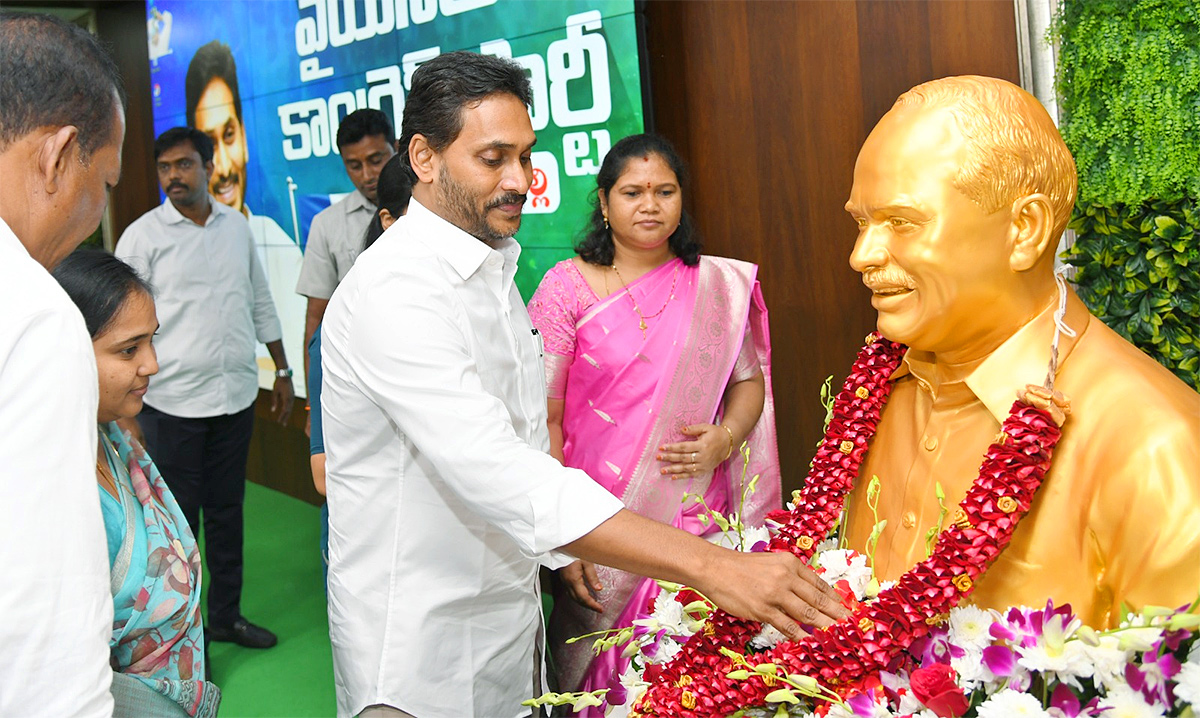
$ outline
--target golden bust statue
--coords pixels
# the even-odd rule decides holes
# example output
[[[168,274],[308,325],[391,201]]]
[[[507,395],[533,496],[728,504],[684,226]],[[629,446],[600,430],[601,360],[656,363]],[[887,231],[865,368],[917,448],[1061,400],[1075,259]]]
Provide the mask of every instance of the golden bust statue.
[[[1049,115],[1032,95],[1001,79],[964,76],[931,81],[904,93],[870,133],[857,159],[847,209],[860,229],[849,261],[871,291],[881,334],[910,348],[892,379],[893,389],[850,502],[847,529],[851,547],[862,551],[875,522],[862,496],[871,475],[881,478],[878,518],[887,522],[876,553],[877,574],[892,580],[926,557],[925,534],[940,516],[934,487],[940,482],[951,510],[964,496],[1021,387],[1043,383],[1049,365],[1059,294],[1054,275],[1054,253],[1075,201],[1075,164]],[[1069,602],[1084,621],[1099,628],[1117,622],[1120,604],[1177,606],[1195,599],[1200,589],[1200,395],[1092,316],[1072,291],[1066,290],[1065,331],[1060,340],[1056,388],[1070,399],[1071,409],[1049,473],[1011,544],[977,584],[970,600],[987,608]]]

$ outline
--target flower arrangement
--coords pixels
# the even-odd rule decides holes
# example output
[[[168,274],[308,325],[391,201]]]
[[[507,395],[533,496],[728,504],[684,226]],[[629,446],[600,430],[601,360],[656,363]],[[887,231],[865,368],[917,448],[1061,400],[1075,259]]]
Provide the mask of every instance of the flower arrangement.
[[[743,705],[728,715],[763,718],[1150,718],[1200,716],[1200,602],[1177,609],[1150,607],[1139,613],[1131,613],[1112,631],[1096,631],[1082,624],[1068,606],[1016,607],[1004,611],[957,606],[921,640],[914,641],[895,664],[850,687],[825,684],[809,676],[794,674],[762,658],[784,638],[769,626],[755,636],[745,654],[725,649],[732,666],[725,677],[736,685],[758,678],[773,689],[754,703]],[[662,680],[664,666],[680,655],[689,640],[703,633],[716,608],[705,597],[677,584],[661,582],[663,590],[633,626],[596,640],[597,650],[621,648],[631,660],[628,669],[605,689],[588,693],[546,694],[527,705],[607,706],[609,718],[629,715],[652,685]],[[873,600],[890,585],[876,581],[866,555],[837,547],[833,540],[823,542],[810,565],[839,592],[848,608]],[[763,529],[747,529],[743,551],[760,542]]]

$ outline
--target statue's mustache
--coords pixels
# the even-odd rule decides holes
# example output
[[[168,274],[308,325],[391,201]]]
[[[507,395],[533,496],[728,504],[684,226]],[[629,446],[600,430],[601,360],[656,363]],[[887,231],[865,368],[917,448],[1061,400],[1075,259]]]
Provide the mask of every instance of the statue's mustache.
[[[862,282],[873,291],[901,288],[910,290],[915,288],[915,282],[905,271],[892,267],[886,267],[881,269],[869,270],[862,275]]]

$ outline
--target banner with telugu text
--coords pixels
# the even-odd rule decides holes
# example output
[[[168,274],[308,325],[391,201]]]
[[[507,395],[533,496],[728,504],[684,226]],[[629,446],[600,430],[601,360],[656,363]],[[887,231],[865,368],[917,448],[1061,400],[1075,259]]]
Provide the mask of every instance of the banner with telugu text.
[[[210,133],[216,145],[213,196],[247,213],[284,327],[286,349],[291,365],[300,366],[305,300],[294,292],[309,225],[317,213],[354,188],[345,174],[334,139],[342,117],[358,108],[371,107],[385,111],[398,126],[414,69],[444,51],[471,50],[516,59],[530,74],[534,99],[530,114],[539,141],[533,154],[534,176],[519,237],[523,250],[517,283],[526,299],[551,265],[569,255],[589,213],[595,172],[612,142],[644,129],[634,0],[148,0],[147,13],[155,134],[177,125],[193,125]],[[215,80],[206,87],[186,87],[189,68],[201,48],[214,42],[206,62],[225,55],[236,69],[235,89]],[[221,92],[226,99],[225,113],[203,112]],[[262,372],[262,386],[270,387],[269,372]],[[198,104],[197,94],[216,93]]]

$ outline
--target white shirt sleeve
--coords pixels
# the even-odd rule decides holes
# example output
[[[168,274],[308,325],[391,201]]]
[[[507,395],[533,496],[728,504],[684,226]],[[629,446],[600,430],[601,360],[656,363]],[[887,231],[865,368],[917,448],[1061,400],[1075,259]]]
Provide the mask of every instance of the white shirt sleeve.
[[[390,273],[385,280],[363,290],[352,317],[347,360],[365,393],[388,415],[446,486],[483,519],[506,533],[528,558],[536,558],[588,533],[623,508],[618,499],[579,470],[565,468],[553,458],[526,443],[515,432],[509,412],[500,399],[486,391],[479,375],[490,367],[478,365],[472,351],[470,328],[461,308],[461,299],[443,281],[415,272]]]
[[[0,716],[111,716],[109,649],[113,617],[105,536],[95,475],[98,383],[92,348],[79,315],[63,308],[52,308],[14,320],[0,330],[0,389],[0,539]]]
[[[282,327],[276,311],[269,284],[259,259],[248,224],[245,231],[247,250],[249,255],[251,280],[254,297],[253,318],[258,341],[265,344],[282,339]]]
[[[142,245],[143,234],[141,230],[140,223],[135,221],[120,236],[113,252],[115,256],[123,260],[141,274],[143,278],[152,283],[150,257],[146,256],[145,249]]]

